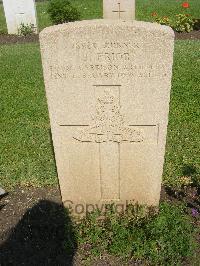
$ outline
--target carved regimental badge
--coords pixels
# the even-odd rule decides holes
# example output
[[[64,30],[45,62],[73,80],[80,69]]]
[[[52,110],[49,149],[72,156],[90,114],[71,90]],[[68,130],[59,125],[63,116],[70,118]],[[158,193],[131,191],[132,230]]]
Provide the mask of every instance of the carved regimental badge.
[[[120,107],[121,109],[119,98],[115,97],[110,90],[104,90],[103,95],[98,97],[96,103],[96,112],[92,120],[92,125],[87,127],[83,129],[77,130],[74,136],[74,139],[84,142],[94,142],[98,143],[107,142],[115,142],[119,143],[124,142],[143,142],[144,138],[142,130],[137,128],[131,128],[131,126],[126,126],[123,115],[120,112]]]

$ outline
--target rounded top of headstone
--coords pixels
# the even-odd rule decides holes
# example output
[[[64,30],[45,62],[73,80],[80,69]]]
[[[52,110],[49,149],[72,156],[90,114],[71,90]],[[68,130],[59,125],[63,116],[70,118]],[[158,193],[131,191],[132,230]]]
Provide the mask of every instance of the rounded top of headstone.
[[[158,24],[159,23],[154,23],[139,21],[132,21],[116,20],[99,19],[95,20],[87,20],[72,22],[56,25],[48,27],[42,30],[40,34],[40,38],[42,38],[48,35],[66,32],[75,32],[78,28],[79,30],[89,28],[97,31],[98,29],[103,28],[105,29],[108,28],[111,30],[120,30],[120,28],[125,28],[130,31],[135,31],[139,30],[141,31],[143,30],[147,32],[156,33],[162,35],[169,36],[169,38],[174,38],[174,31],[170,27]]]

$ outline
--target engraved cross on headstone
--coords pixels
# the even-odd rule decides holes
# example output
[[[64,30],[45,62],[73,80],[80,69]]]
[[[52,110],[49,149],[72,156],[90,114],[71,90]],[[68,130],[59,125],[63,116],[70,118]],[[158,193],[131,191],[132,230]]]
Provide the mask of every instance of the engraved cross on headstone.
[[[118,10],[113,10],[112,12],[114,13],[118,13],[118,18],[121,19],[121,13],[123,13],[127,11],[122,11],[121,8],[121,3],[120,2],[116,3],[118,4]]]
[[[124,117],[121,113],[120,96],[120,89],[121,85],[94,85],[94,93],[96,101],[95,112],[91,125],[61,125],[59,126],[79,127],[73,134],[73,139],[80,142],[89,142],[99,144],[99,165],[101,196],[101,200],[120,200],[120,147],[123,142],[127,142],[134,143],[143,142],[145,138],[142,127],[151,126],[156,127],[156,125],[126,125]]]
[[[129,20],[131,21],[135,19],[135,0],[103,0],[103,18],[106,19],[111,19],[115,20],[118,19]]]

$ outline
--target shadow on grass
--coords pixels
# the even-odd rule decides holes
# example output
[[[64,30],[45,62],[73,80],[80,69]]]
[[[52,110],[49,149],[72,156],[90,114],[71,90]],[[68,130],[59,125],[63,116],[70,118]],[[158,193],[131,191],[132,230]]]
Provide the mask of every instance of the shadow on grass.
[[[200,30],[200,19],[197,19],[195,25],[194,26],[194,30]]]
[[[188,164],[184,164],[182,167],[182,174],[185,176],[191,176],[197,173],[197,170],[195,166]]]
[[[194,165],[190,164],[184,164],[182,167],[182,176],[188,178],[186,177],[191,178],[192,182],[192,183],[187,185],[183,185],[180,187],[165,187],[165,190],[167,194],[171,199],[175,199],[183,202],[186,203],[186,206],[192,209],[197,209],[199,213],[200,211],[200,202],[199,198],[200,192],[200,187],[198,174],[198,170]]]
[[[8,237],[1,247],[0,250],[0,265],[66,265],[72,265],[74,255],[77,247],[72,222],[68,214],[64,210],[62,206],[56,203],[47,200],[43,200],[27,211]]]

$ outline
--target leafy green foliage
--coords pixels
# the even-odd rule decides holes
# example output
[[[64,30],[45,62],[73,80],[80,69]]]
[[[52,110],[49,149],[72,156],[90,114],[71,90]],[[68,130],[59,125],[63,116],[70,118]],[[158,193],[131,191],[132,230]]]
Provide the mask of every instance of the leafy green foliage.
[[[136,260],[140,260],[151,265],[179,265],[183,259],[191,258],[195,251],[194,230],[188,218],[184,213],[184,207],[179,205],[175,206],[168,203],[161,203],[159,213],[154,209],[148,209],[144,207],[135,205],[129,205],[127,211],[123,214],[116,213],[112,207],[103,214],[97,211],[91,214],[90,214],[79,223],[76,228],[77,232],[78,244],[85,246],[90,247],[90,255],[99,256],[106,252],[113,255],[128,258],[132,258]]]
[[[156,15],[155,21],[160,24],[162,25],[171,26],[171,20],[167,17],[166,16],[162,17],[157,17]]]
[[[35,29],[34,24],[27,24],[21,23],[19,28],[18,29],[18,34],[24,36],[30,35],[34,33],[35,31]]]
[[[154,16],[151,15],[157,13],[158,13],[160,18],[167,17],[170,19],[175,18],[176,15],[187,11],[192,17],[196,19],[200,17],[200,4],[199,0],[189,0],[190,6],[188,9],[184,9],[182,6],[183,1],[179,0],[175,1],[169,0],[171,1],[161,0],[136,0],[136,16],[137,20],[150,21],[154,21]]]
[[[80,15],[77,9],[71,5],[70,1],[66,0],[50,0],[48,8],[48,12],[50,16],[51,20],[54,24],[60,24],[74,21],[79,20],[80,16]]]
[[[155,19],[156,22],[162,25],[164,25],[172,27],[175,31],[180,32],[189,32],[193,30],[195,25],[196,21],[193,17],[187,14],[179,14],[174,17],[170,18],[165,16],[163,17],[159,17],[158,15],[154,15]]]
[[[193,30],[194,28],[195,22],[196,22],[194,18],[186,14],[178,14],[176,19],[175,24],[173,27],[175,31],[180,32],[189,32]]]

